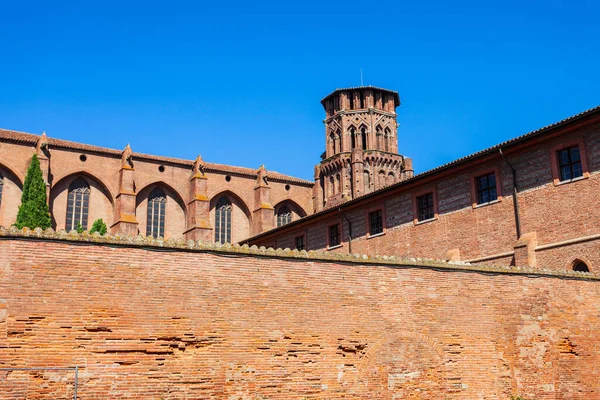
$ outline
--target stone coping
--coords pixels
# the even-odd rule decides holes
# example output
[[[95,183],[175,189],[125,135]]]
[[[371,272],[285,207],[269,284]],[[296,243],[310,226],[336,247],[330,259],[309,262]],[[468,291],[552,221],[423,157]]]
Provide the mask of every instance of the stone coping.
[[[37,228],[33,230],[27,228],[19,229],[14,226],[7,228],[0,225],[0,239],[33,240],[40,240],[57,241],[71,243],[87,243],[101,245],[114,245],[128,247],[167,249],[177,251],[205,252],[279,258],[356,264],[365,266],[372,265],[395,267],[412,267],[451,271],[517,275],[523,275],[535,277],[543,276],[548,277],[600,281],[600,276],[589,272],[584,272],[525,267],[499,266],[456,261],[448,261],[423,258],[413,258],[359,254],[348,254],[319,251],[302,251],[278,248],[278,249],[235,244],[226,244],[180,239],[168,239],[139,236],[102,235],[98,233],[90,234],[86,231],[80,234],[75,231],[67,232],[63,230],[55,231],[51,228],[44,230]]]

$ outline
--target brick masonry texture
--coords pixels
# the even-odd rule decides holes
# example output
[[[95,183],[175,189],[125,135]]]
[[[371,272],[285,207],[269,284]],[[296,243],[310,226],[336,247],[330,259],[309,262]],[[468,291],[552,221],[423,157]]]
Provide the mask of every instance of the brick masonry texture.
[[[289,247],[294,237],[307,232],[307,250],[328,250],[327,229],[332,224],[341,223],[343,227],[342,246],[331,250],[336,252],[396,255],[404,257],[430,257],[440,259],[450,259],[449,254],[456,254],[460,260],[483,261],[500,265],[529,265],[563,270],[571,268],[576,259],[584,261],[592,272],[600,267],[600,208],[596,205],[600,193],[600,123],[596,115],[595,119],[582,121],[529,142],[505,150],[505,158],[498,152],[422,179],[406,181],[370,197],[349,203],[248,240],[249,244],[279,247]],[[587,169],[581,179],[558,183],[552,169],[557,163],[555,156],[557,149],[575,145],[579,147]],[[475,177],[494,172],[498,183],[498,201],[482,205],[476,205]],[[515,248],[518,241],[513,196],[513,178],[509,164],[515,168],[521,234],[534,234],[536,238],[529,246],[531,251],[528,257],[519,258]],[[434,193],[436,204],[436,218],[424,223],[416,223],[416,197],[427,192]],[[368,211],[383,210],[384,220],[384,234],[371,238],[368,231]]]
[[[404,259],[264,249],[134,237],[105,237],[0,228],[0,367],[80,366],[78,395],[80,399],[394,399],[508,399],[512,394],[537,399],[600,399],[600,349],[597,338],[600,319],[600,278],[594,274]],[[34,372],[0,371],[0,398],[65,399],[73,394],[73,373],[61,371]]]

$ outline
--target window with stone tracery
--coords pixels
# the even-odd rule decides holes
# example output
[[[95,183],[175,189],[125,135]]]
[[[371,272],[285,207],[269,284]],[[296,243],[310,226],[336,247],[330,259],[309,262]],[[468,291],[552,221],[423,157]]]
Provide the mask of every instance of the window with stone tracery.
[[[232,205],[230,200],[226,196],[222,196],[217,203],[215,211],[215,242],[226,243],[231,243],[231,229],[232,209]]]
[[[151,192],[148,198],[147,216],[146,235],[151,236],[156,238],[161,237],[165,238],[165,231],[164,233],[165,225],[166,203],[166,196],[164,191],[160,187],[156,187]]]
[[[277,213],[277,227],[279,227],[287,224],[291,222],[292,222],[292,213],[288,207],[287,206],[283,206],[281,207],[280,207]]]
[[[86,180],[80,177],[74,180],[69,187],[68,192],[66,219],[66,225],[65,229],[68,231],[76,230],[80,224],[84,230],[87,230],[88,224],[89,196],[90,198],[90,187]]]

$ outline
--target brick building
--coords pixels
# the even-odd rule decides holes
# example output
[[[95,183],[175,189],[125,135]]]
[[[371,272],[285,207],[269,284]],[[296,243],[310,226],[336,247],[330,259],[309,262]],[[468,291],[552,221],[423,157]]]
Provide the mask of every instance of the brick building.
[[[396,109],[401,103],[397,92],[370,86],[335,90],[321,101],[325,111],[325,151],[311,182],[258,168],[251,169],[204,162],[200,157],[193,161],[133,153],[129,146],[121,151],[0,129],[0,225],[8,226],[15,221],[23,179],[32,153],[38,154],[46,180],[54,228],[72,230],[80,224],[85,229],[97,218],[104,218],[112,233],[255,244],[260,246],[417,257],[582,270],[593,270],[600,261],[600,211],[597,206],[600,184],[600,108],[596,108],[421,174],[414,176],[411,159],[398,153],[397,118]]]
[[[133,153],[129,145],[122,151],[66,141],[14,131],[0,130],[0,225],[8,226],[14,223],[20,202],[22,184],[32,155],[37,153],[47,184],[47,189],[54,229],[74,230],[79,222],[86,230],[96,218],[102,218],[114,233],[172,238],[200,239],[208,241],[236,242],[285,222],[292,221],[312,213],[312,182],[268,171],[262,166],[256,169],[236,167],[204,162],[200,156],[194,161]]]

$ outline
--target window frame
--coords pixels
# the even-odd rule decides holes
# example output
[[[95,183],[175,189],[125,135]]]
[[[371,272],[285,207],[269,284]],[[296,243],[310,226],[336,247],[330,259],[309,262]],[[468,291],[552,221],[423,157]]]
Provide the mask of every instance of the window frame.
[[[552,176],[554,186],[556,186],[575,182],[589,178],[590,174],[588,169],[587,156],[585,145],[583,136],[572,140],[559,143],[551,147],[550,151]],[[558,153],[562,150],[568,149],[573,147],[578,147],[579,149],[581,166],[582,170],[582,175],[578,177],[566,180],[561,180],[561,175],[560,170]]]
[[[221,195],[215,204],[214,211],[214,217],[215,221],[214,228],[214,242],[223,244],[227,243],[231,243],[232,237],[233,215],[233,202],[229,196],[225,195]],[[217,224],[218,222],[217,213],[220,207],[224,206],[225,205],[229,205],[229,218],[224,220],[229,223],[229,230],[225,225],[225,236],[228,241],[222,242],[220,241],[221,235],[222,228],[219,222],[219,232],[217,232]],[[220,206],[219,205],[222,199],[226,199],[227,203]]]
[[[419,225],[437,220],[439,216],[438,207],[437,190],[435,186],[431,186],[418,191],[413,193],[413,225]],[[428,219],[423,220],[419,220],[419,206],[418,202],[419,198],[428,194],[432,194],[433,208],[433,217]]]
[[[342,247],[343,240],[342,233],[343,235],[341,220],[339,220],[335,222],[327,225],[326,236],[327,234],[327,250],[335,249],[338,248]],[[337,225],[338,233],[338,243],[334,244],[332,244],[331,237],[331,228],[336,227]]]
[[[470,174],[470,179],[472,206],[473,209],[483,207],[501,202],[503,199],[502,193],[503,191],[502,183],[500,171],[498,166],[494,166],[489,168],[482,168]],[[495,200],[484,203],[478,203],[478,178],[485,176],[490,175],[494,173],[496,180],[496,191],[497,197]]]
[[[68,231],[76,230],[79,222],[84,230],[88,230],[89,220],[90,200],[92,192],[90,182],[83,176],[76,176],[69,184],[67,188],[67,200],[65,212],[65,230]],[[79,179],[84,182],[86,186],[87,192],[82,192],[81,198],[79,207],[77,204],[77,197],[74,197],[73,201],[71,215],[69,211],[72,190],[74,192],[71,188]],[[80,217],[76,224],[76,207],[80,208]],[[69,227],[69,219],[71,223]],[[84,220],[84,213],[86,217]]]
[[[275,216],[276,221],[275,222],[276,227],[281,227],[287,225],[293,221],[293,209],[287,204],[282,204],[282,205],[278,207]],[[287,211],[288,212],[284,215],[288,215],[289,219],[288,222],[286,222],[280,225],[280,216],[282,216],[285,214],[280,214],[281,209],[286,209]],[[286,219],[287,221],[287,216]]]
[[[377,204],[365,210],[366,213],[367,229],[366,235],[367,239],[385,235],[386,231],[386,217],[385,208],[383,204]],[[377,233],[372,233],[372,226],[371,215],[377,212],[381,212],[381,231]]]
[[[299,250],[297,251],[302,251],[307,249],[306,236],[303,232],[302,234],[298,235],[294,235],[294,249]],[[297,244],[297,239],[298,239],[300,238],[302,239],[303,247],[302,249],[298,249]]]
[[[156,238],[161,237],[166,239],[165,229],[166,231],[167,194],[163,187],[155,186],[149,193],[147,197],[146,214],[146,236],[150,236]],[[162,195],[151,198],[152,194],[158,193],[159,190]],[[164,200],[155,200],[160,198],[164,198]],[[156,237],[154,234],[156,229]],[[157,215],[156,210],[158,210],[158,215]],[[155,215],[157,219],[155,222]]]

